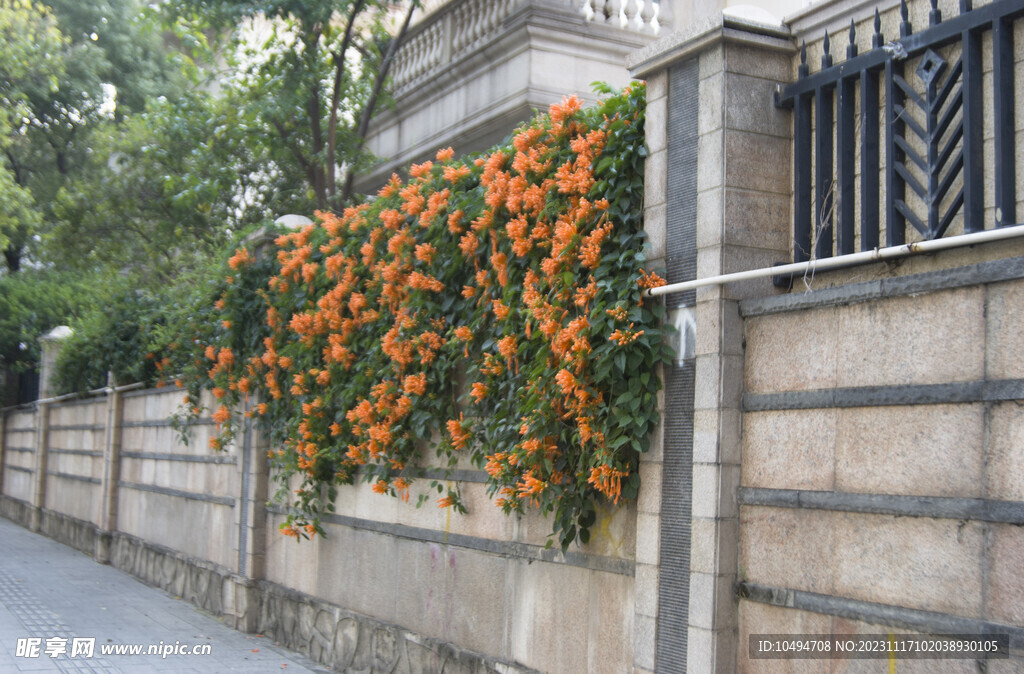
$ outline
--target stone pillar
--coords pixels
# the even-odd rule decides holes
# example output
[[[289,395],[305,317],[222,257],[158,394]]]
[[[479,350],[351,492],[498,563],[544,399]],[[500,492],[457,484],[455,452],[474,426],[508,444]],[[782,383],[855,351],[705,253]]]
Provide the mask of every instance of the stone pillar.
[[[57,326],[45,335],[39,338],[42,350],[39,373],[39,389],[38,398],[42,400],[54,396],[55,389],[51,381],[56,368],[56,362],[63,342],[74,333],[69,326]]]
[[[699,165],[701,178],[698,190],[698,278],[769,266],[788,259],[791,184],[791,146],[789,113],[773,107],[775,84],[789,80],[792,48],[788,40],[765,38],[744,44],[726,42],[701,56],[702,115]],[[690,644],[704,671],[734,671],[738,647],[736,584],[739,518],[736,496],[740,480],[743,373],[743,326],[737,305],[741,298],[773,294],[768,278],[760,281],[705,288],[697,292],[696,393],[694,416],[693,555],[691,562]]]
[[[635,672],[650,672],[654,670],[659,603],[661,549],[660,544],[662,500],[663,450],[663,427],[659,424],[653,434],[649,451],[640,457],[639,469],[641,484],[637,505],[635,587],[633,655]],[[666,210],[666,127],[668,78],[666,71],[660,71],[647,79],[646,142],[648,153],[645,176],[644,213],[645,230],[648,236],[648,264],[655,269],[665,268]],[[664,420],[664,394],[660,392],[658,398],[659,413]]]
[[[790,135],[789,114],[773,107],[774,85],[789,80],[793,47],[787,32],[719,13],[718,18],[662,41],[632,58],[633,74],[654,83],[668,73],[669,111],[663,118],[655,96],[646,126],[651,154],[644,179],[653,185],[668,184],[667,214],[659,215],[657,203],[647,204],[646,218],[665,221],[668,252],[664,253],[672,282],[758,268],[789,259]],[[679,426],[665,438],[660,525],[662,532],[657,584],[645,579],[640,557],[642,531],[638,526],[637,606],[653,586],[657,595],[655,662],[636,660],[637,667],[663,673],[685,667],[670,640],[683,641],[686,672],[727,672],[736,670],[738,631],[736,586],[739,531],[737,492],[740,476],[741,403],[743,388],[743,328],[737,301],[747,296],[772,294],[770,280],[742,284],[701,288],[681,301],[670,301],[680,332],[681,368],[665,381],[672,400],[665,405],[666,426]],[[689,497],[689,548],[670,551],[673,502],[678,496]],[[675,494],[673,485],[693,480],[688,494]],[[689,574],[679,567],[678,553],[688,557]],[[655,159],[664,142],[667,148],[667,162]],[[679,457],[689,461],[689,472],[680,473]],[[686,612],[685,625],[679,625],[678,610]],[[652,237],[652,248],[657,252],[659,243]],[[676,245],[682,236],[688,243]]]
[[[103,474],[101,486],[103,501],[101,515],[100,530],[96,538],[94,557],[100,563],[110,563],[112,536],[117,530],[117,521],[122,440],[123,420],[123,392],[110,386],[107,391],[107,413],[104,452]],[[112,375],[107,382],[112,383]]]

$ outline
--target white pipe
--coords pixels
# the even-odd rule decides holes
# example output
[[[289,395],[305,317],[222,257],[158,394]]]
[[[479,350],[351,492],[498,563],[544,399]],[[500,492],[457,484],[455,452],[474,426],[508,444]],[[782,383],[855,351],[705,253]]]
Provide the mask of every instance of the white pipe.
[[[827,258],[727,274],[662,286],[645,291],[646,296],[659,296],[709,286],[780,275],[796,275],[808,272],[822,271],[919,254],[1024,236],[1024,224],[978,232],[884,248]]]

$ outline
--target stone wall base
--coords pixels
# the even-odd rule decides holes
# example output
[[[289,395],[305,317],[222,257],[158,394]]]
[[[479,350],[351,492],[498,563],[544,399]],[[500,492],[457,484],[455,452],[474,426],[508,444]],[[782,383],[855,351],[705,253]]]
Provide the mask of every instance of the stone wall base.
[[[28,529],[35,519],[42,534],[90,555],[221,618],[226,625],[247,633],[261,633],[279,645],[300,652],[335,671],[353,674],[375,672],[405,674],[433,672],[449,674],[524,674],[535,671],[518,664],[502,662],[368,617],[271,582],[248,579],[219,566],[119,532],[103,532],[93,524],[32,506],[16,499],[0,496],[0,515]]]

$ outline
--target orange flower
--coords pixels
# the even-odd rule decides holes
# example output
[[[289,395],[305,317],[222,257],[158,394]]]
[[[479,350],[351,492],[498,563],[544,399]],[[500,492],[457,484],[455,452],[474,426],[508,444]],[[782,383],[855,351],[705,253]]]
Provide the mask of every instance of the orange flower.
[[[459,166],[445,166],[443,170],[443,176],[446,181],[454,184],[471,173],[471,169],[465,165]]]
[[[450,494],[437,500],[437,504],[439,508],[446,508],[454,505],[455,501]]]
[[[633,329],[634,324],[630,323],[629,328],[624,330],[618,329],[613,332],[609,337],[610,341],[614,341],[620,345],[626,345],[634,341],[645,333],[641,330],[637,331]]]
[[[641,269],[641,278],[637,280],[638,286],[641,288],[646,289],[658,287],[666,285],[667,281],[653,272],[646,272]]]
[[[459,243],[459,247],[464,257],[468,258],[475,255],[479,242],[478,238],[474,232],[469,232],[462,236]]]
[[[488,393],[488,387],[484,384],[480,382],[476,382],[472,385],[470,394],[476,401],[478,404]]]
[[[612,468],[606,465],[592,468],[588,479],[588,483],[594,486],[596,490],[600,492],[617,504],[621,494],[621,478],[627,476],[628,472]]]
[[[471,437],[471,433],[467,430],[462,421],[462,414],[458,420],[452,419],[447,421],[446,425],[451,441],[452,446],[456,449],[463,449]]]
[[[555,375],[556,381],[564,395],[570,395],[578,383],[575,377],[567,369],[563,368]]]
[[[401,494],[401,497],[404,502],[408,502],[410,497],[409,488],[410,484],[404,477],[400,477],[394,480],[394,488]]]
[[[613,318],[617,321],[625,321],[628,315],[625,307],[621,306],[617,306],[612,309],[607,309],[605,313]]]
[[[237,250],[235,254],[229,259],[229,265],[232,269],[236,270],[252,261],[252,259],[247,249],[243,247]]]
[[[514,336],[510,335],[499,340],[497,344],[499,352],[510,362],[517,355],[518,349],[516,339]]]
[[[419,374],[406,376],[403,382],[403,390],[406,395],[416,395],[421,396],[425,393],[427,382],[425,373],[421,373]]]
[[[471,330],[466,326],[460,326],[455,329],[454,333],[457,338],[463,341],[467,342],[473,340],[473,334]]]
[[[382,478],[372,485],[372,489],[375,493],[382,494],[386,493],[388,489],[388,484]]]
[[[454,157],[454,151],[452,147],[448,147],[443,149],[438,150],[436,156],[436,160],[440,162],[448,161]]]
[[[436,247],[428,243],[424,243],[416,246],[415,251],[415,255],[416,259],[427,264],[430,264],[437,252]]]
[[[428,175],[433,166],[432,161],[427,161],[421,164],[413,164],[409,170],[411,177],[418,178]],[[442,161],[439,155],[439,160]]]

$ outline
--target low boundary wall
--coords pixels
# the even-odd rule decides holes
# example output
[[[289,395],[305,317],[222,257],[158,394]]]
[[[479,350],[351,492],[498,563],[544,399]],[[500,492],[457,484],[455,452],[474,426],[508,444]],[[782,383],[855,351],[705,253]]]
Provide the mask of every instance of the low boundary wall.
[[[508,518],[489,502],[482,471],[460,466],[455,474],[471,514],[463,516],[427,503],[422,507],[374,494],[369,484],[341,487],[336,512],[325,516],[326,537],[298,543],[276,532],[287,511],[267,503],[273,480],[268,473],[265,440],[249,425],[223,453],[207,448],[214,426],[208,418],[199,421],[184,444],[169,420],[184,396],[178,389],[132,390],[110,389],[91,398],[48,401],[4,411],[0,450],[0,514],[93,556],[190,602],[243,631],[259,632],[338,671],[438,672],[625,671],[631,661],[636,507],[602,510],[590,544],[564,553],[546,546],[551,523],[536,514]]]

